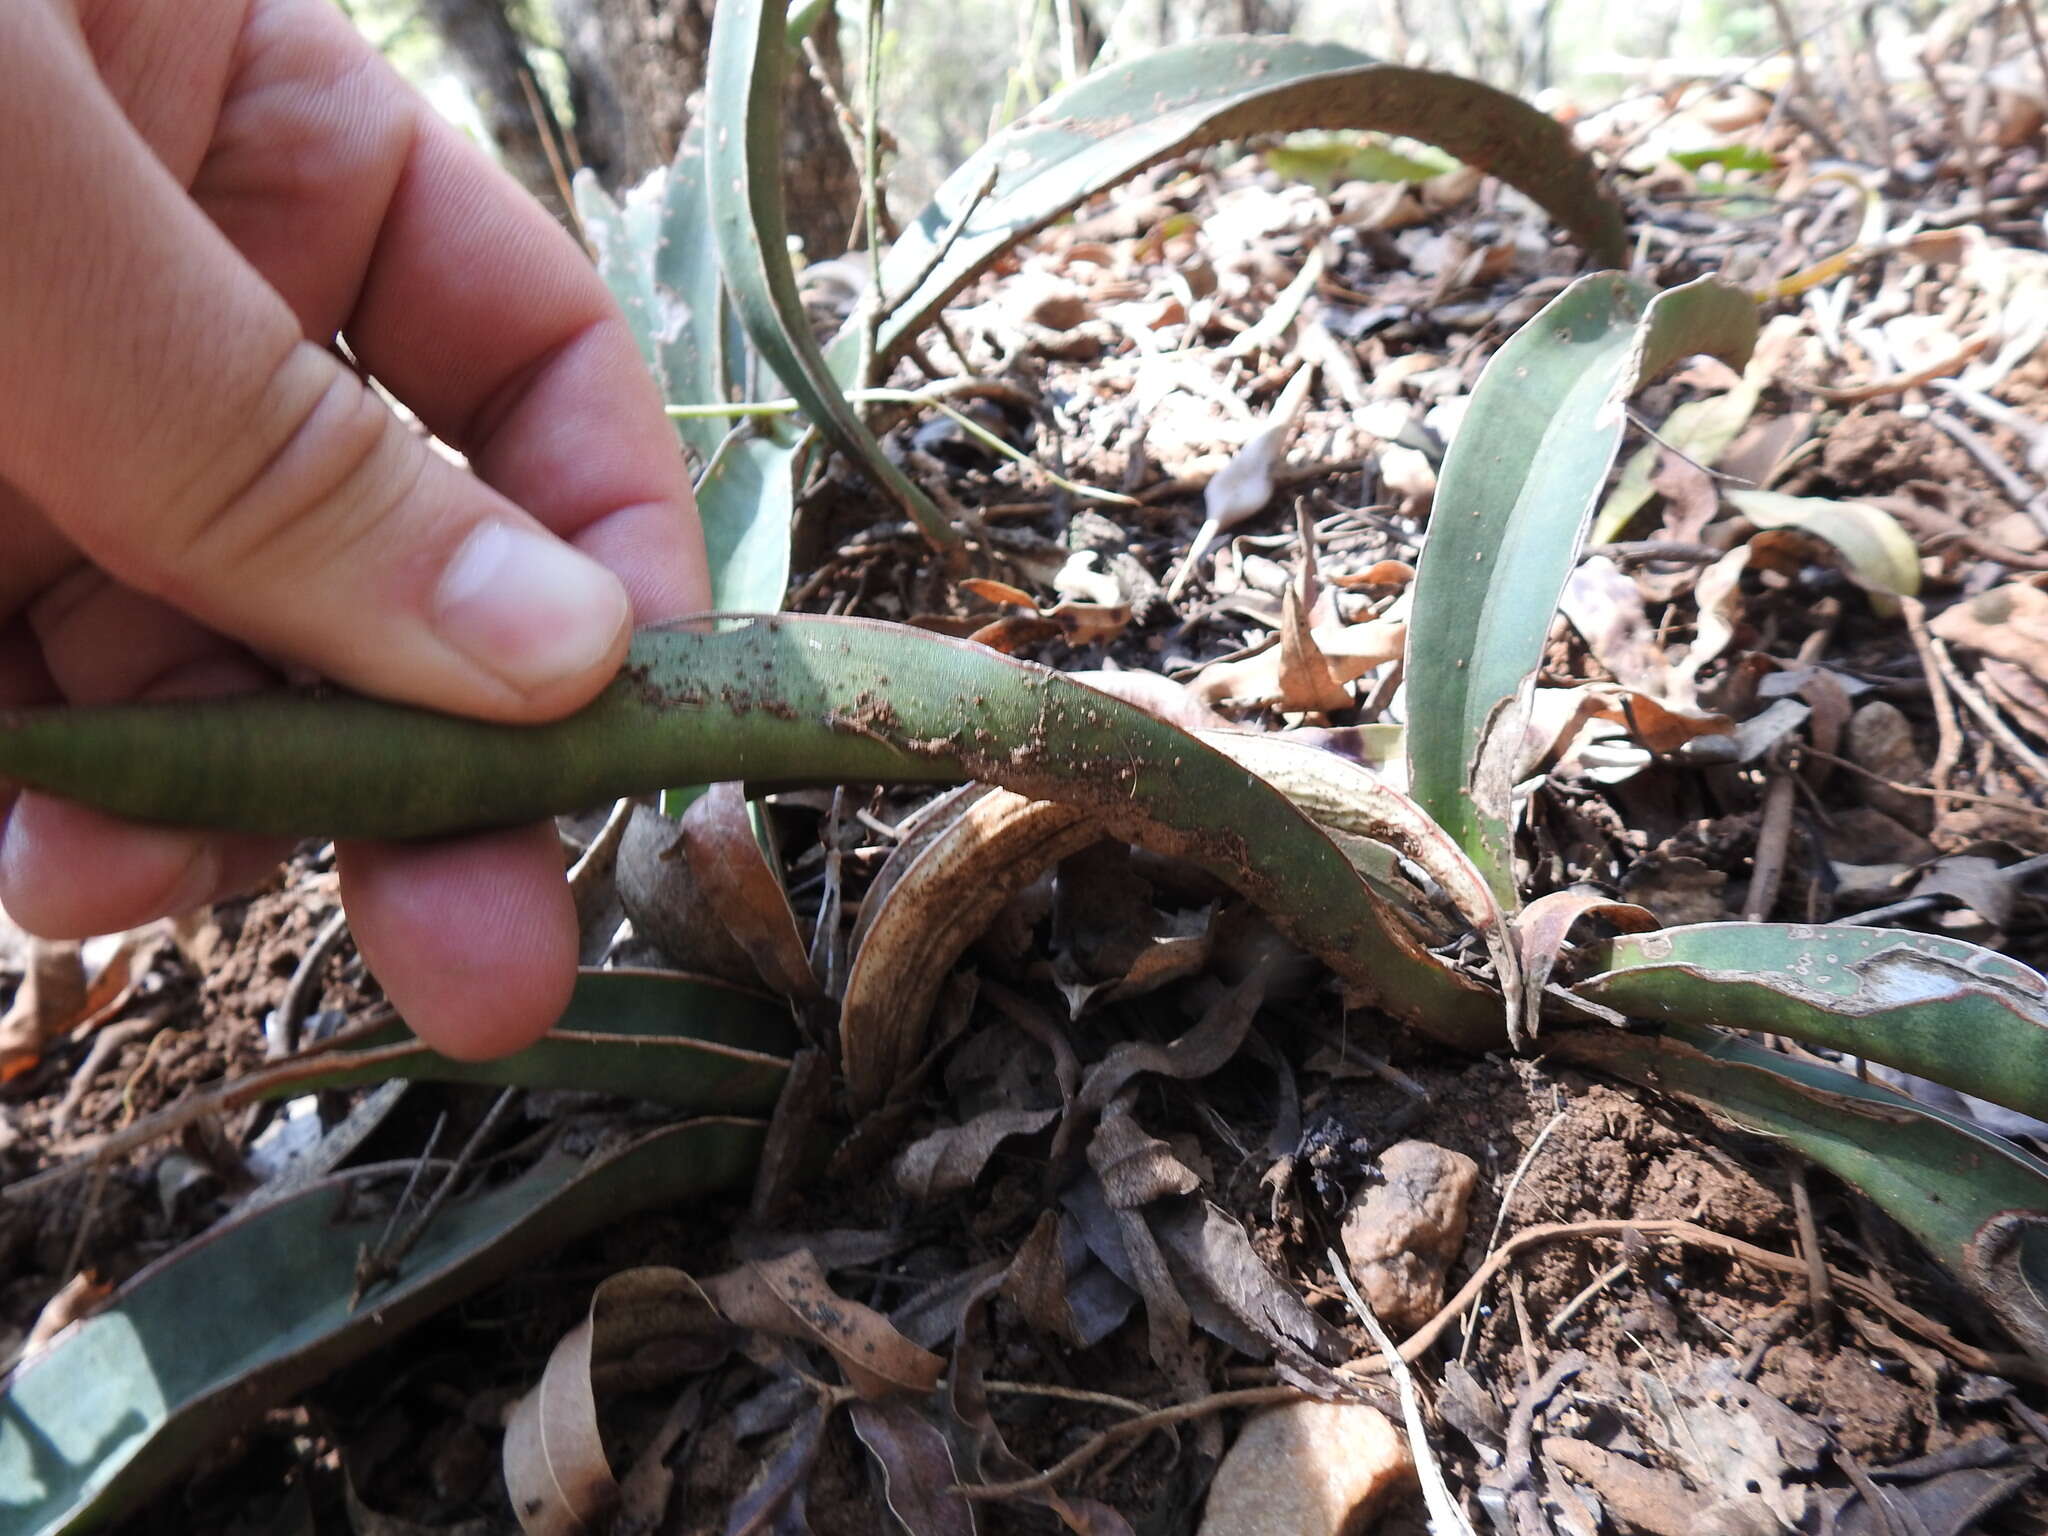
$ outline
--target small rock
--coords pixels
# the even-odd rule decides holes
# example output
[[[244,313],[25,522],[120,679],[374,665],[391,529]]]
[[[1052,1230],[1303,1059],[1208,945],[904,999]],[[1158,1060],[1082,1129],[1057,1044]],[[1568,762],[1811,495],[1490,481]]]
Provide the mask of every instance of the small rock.
[[[1833,824],[1829,837],[1830,851],[1838,851],[1843,859],[1857,864],[1919,864],[1935,857],[1937,850],[1925,837],[1871,805],[1830,811]]]
[[[1477,1182],[1479,1168],[1472,1158],[1427,1142],[1406,1140],[1391,1147],[1379,1158],[1384,1182],[1356,1197],[1343,1220],[1340,1239],[1360,1290],[1389,1331],[1408,1331],[1427,1321],[1442,1305],[1446,1272],[1462,1247],[1470,1201]]]
[[[1381,1412],[1367,1405],[1306,1401],[1263,1410],[1248,1419],[1217,1471],[1197,1536],[1361,1536],[1383,1506],[1414,1481],[1414,1465],[1404,1438]]]
[[[1069,331],[1083,324],[1091,315],[1092,307],[1086,295],[1078,285],[1042,271],[1028,271],[1018,274],[1004,300],[1014,314],[1035,325],[1057,332]]]
[[[1867,772],[1894,783],[1924,787],[1930,770],[1913,737],[1910,723],[1899,709],[1883,701],[1874,701],[1859,708],[1851,718],[1847,734],[1847,757]],[[1857,788],[1863,802],[1922,834],[1932,825],[1932,801],[1903,793],[1887,784],[1865,779]]]

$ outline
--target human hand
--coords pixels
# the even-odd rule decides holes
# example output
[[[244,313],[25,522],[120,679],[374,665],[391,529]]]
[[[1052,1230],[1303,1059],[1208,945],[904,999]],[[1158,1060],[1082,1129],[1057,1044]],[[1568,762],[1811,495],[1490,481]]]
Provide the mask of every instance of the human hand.
[[[6,0],[0,13],[0,407],[0,706],[184,696],[264,686],[286,664],[380,695],[493,719],[534,722],[570,711],[600,689],[622,659],[630,628],[710,606],[705,560],[685,463],[625,324],[588,262],[547,215],[395,77],[329,0]],[[339,850],[343,896],[360,949],[392,1001],[421,1035],[451,1056],[484,1057],[526,1045],[558,1016],[573,979],[576,932],[554,829],[540,825],[438,845],[349,845]],[[0,902],[22,927],[56,937],[114,930],[216,899],[257,880],[285,851],[271,843],[125,824],[37,794],[0,802]],[[339,334],[360,366],[471,462],[456,468],[389,412],[329,343]]]

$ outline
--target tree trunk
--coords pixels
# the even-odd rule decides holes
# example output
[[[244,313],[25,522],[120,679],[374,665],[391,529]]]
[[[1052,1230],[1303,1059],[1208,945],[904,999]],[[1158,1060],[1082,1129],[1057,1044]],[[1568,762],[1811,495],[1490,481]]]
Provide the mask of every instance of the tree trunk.
[[[559,217],[564,213],[556,176],[548,158],[544,134],[560,134],[541,91],[527,89],[533,77],[523,40],[505,12],[504,0],[423,0],[420,9],[443,42],[452,64],[465,83],[507,170]]]
[[[570,73],[579,157],[610,187],[631,185],[671,158],[703,86],[715,0],[551,0]],[[860,179],[824,95],[799,58],[785,87],[783,168],[789,224],[811,258],[833,257],[847,249]],[[839,54],[836,28],[828,16],[814,37],[829,72],[836,75]]]

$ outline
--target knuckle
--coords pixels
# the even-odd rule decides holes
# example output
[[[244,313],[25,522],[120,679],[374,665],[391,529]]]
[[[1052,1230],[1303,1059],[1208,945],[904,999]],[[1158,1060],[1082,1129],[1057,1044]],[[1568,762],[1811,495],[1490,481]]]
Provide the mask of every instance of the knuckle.
[[[180,589],[215,587],[225,578],[270,583],[301,579],[340,560],[374,533],[412,493],[425,457],[405,426],[352,373],[304,343],[268,378],[248,414],[249,428],[221,451],[163,513],[157,579],[143,583],[158,595],[177,602]]]

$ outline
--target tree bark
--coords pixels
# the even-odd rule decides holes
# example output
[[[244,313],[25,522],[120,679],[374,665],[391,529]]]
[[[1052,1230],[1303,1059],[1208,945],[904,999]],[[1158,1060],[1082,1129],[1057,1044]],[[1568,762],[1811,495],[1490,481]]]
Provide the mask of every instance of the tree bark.
[[[715,0],[551,0],[572,82],[576,145],[581,158],[608,186],[629,186],[670,159],[701,96]],[[860,180],[823,92],[798,58],[785,85],[783,170],[790,229],[813,259],[839,255],[848,245]],[[838,64],[838,34],[829,17],[813,37],[831,73]]]
[[[522,83],[532,79],[525,43],[505,11],[504,0],[422,0],[420,9],[446,46],[450,61],[466,85],[507,170],[559,217],[565,212],[543,134],[554,134],[559,142],[559,130],[541,92]]]

